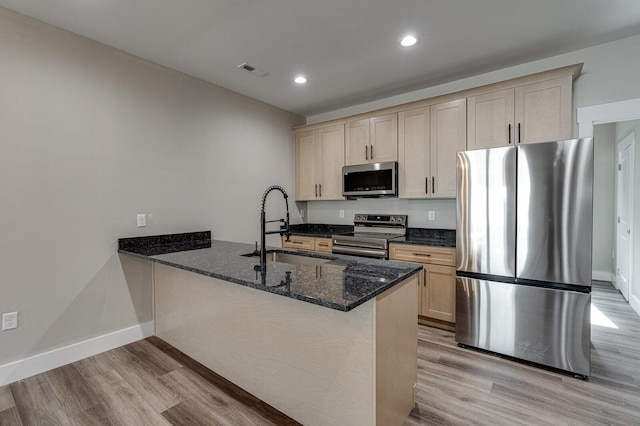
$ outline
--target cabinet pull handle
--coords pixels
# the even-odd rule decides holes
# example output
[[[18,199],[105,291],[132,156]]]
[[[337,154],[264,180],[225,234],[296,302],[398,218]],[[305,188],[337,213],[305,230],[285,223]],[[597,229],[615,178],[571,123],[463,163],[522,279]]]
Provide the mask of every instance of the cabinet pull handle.
[[[368,148],[369,148],[367,144],[365,147],[365,159],[367,160],[369,159],[368,154]]]
[[[508,144],[511,144],[511,124],[509,124],[508,127]]]
[[[293,244],[303,244],[303,242],[301,241],[292,241]]]
[[[429,193],[428,186],[428,177],[425,177],[425,193],[427,194]]]
[[[518,143],[521,143],[521,123],[518,123]]]
[[[411,253],[415,256],[418,256],[431,257],[431,254],[425,253]]]
[[[318,184],[315,184],[315,195],[317,198],[318,194]]]
[[[432,177],[432,194],[436,195],[435,194],[436,190],[435,183],[435,177]]]
[[[319,184],[319,197],[322,197],[322,191],[321,184]]]
[[[371,160],[375,159],[374,158],[374,149],[373,145],[370,145]]]
[[[326,243],[318,243],[319,246],[324,247],[328,247],[328,244]]]

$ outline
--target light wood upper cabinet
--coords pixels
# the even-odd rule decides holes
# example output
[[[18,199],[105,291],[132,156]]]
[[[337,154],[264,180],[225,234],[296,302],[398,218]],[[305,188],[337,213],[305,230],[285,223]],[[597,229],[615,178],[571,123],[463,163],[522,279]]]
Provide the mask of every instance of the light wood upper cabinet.
[[[526,85],[515,88],[515,108],[516,136],[515,140],[519,143],[532,143],[566,139],[571,138],[572,124],[572,76],[568,76],[560,78]]]
[[[321,162],[317,161],[316,154],[317,145],[316,141],[317,135],[317,131],[311,130],[309,131],[297,132],[295,136],[295,154],[296,186],[295,190],[296,194],[296,200],[308,200],[315,199],[314,193],[317,189],[316,167],[321,167]]]
[[[344,164],[344,123],[312,130],[296,132],[295,142],[296,174],[296,201],[313,200],[342,200],[342,168]]]
[[[399,198],[428,198],[431,178],[431,133],[430,128],[431,120],[429,107],[424,107],[398,112],[398,164]]]
[[[398,157],[397,123],[397,113],[378,116],[355,120],[348,122],[345,141],[345,164],[350,165],[391,161],[397,161]]]
[[[533,143],[571,138],[572,94],[572,75],[519,86],[513,88],[475,95],[468,98],[468,149],[490,148],[522,143]]]
[[[456,198],[456,152],[466,150],[466,125],[467,121],[466,106],[466,99],[460,99],[431,106],[431,152],[432,196],[439,198]]]
[[[467,146],[469,150],[507,146],[513,142],[514,116],[514,98],[515,90],[512,88],[473,96],[468,98],[468,133]]]
[[[466,150],[466,99],[460,99],[430,106],[399,112],[398,117],[399,139],[398,143],[399,179],[400,184],[399,193],[400,198],[454,198],[456,194],[456,151]]]

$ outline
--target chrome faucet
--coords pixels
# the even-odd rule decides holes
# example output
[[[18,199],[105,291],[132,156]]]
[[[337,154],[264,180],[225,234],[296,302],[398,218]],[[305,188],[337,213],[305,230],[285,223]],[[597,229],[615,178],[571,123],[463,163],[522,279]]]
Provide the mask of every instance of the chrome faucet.
[[[281,235],[286,235],[286,241],[290,241],[291,232],[290,231],[290,222],[288,204],[288,196],[284,188],[278,185],[273,185],[266,189],[262,198],[260,222],[261,220],[261,236],[260,259],[260,269],[263,280],[266,275],[266,234],[273,234],[277,233]],[[283,195],[286,207],[286,218],[267,221],[265,211],[265,205],[267,197],[272,190],[279,190]],[[266,231],[266,224],[275,222],[283,223],[279,230],[271,231]]]

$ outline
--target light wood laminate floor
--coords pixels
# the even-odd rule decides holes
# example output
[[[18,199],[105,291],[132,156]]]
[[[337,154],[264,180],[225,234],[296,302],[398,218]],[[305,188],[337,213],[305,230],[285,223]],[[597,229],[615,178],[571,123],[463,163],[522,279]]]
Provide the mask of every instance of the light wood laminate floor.
[[[640,319],[610,284],[594,282],[593,304],[619,328],[592,325],[592,375],[588,381],[518,363],[492,355],[457,347],[453,333],[419,325],[417,404],[406,425],[553,425],[640,424]],[[0,425],[293,425],[297,423],[199,364],[157,338],[150,338],[0,388]]]

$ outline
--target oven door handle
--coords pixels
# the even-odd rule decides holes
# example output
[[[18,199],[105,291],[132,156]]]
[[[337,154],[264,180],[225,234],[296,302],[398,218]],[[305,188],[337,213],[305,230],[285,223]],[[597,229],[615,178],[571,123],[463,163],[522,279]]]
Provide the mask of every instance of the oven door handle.
[[[341,254],[360,256],[377,257],[377,258],[386,259],[387,255],[387,251],[385,250],[368,249],[360,248],[343,247],[339,246],[332,246],[332,253]]]

